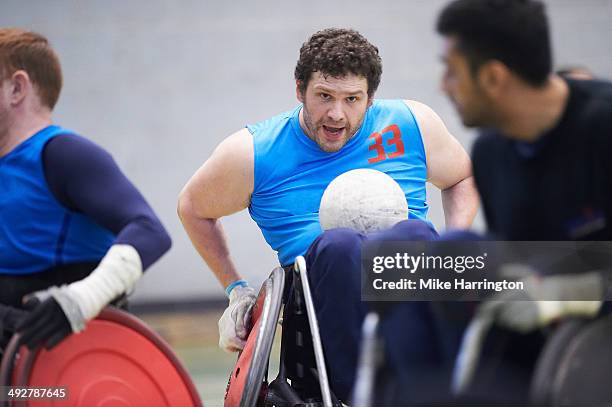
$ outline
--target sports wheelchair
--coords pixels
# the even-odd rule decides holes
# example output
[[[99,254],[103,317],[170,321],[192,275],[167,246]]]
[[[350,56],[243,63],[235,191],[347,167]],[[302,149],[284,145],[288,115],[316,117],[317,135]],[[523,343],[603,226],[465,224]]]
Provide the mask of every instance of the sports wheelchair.
[[[296,260],[294,267],[282,268],[276,267],[262,286],[252,314],[253,325],[245,347],[239,356],[236,364],[229,377],[224,406],[273,406],[280,407],[299,406],[316,407],[320,406],[331,407],[342,406],[329,387],[323,352],[304,258],[300,255]],[[270,354],[281,309],[283,307],[282,332],[279,371],[277,378],[268,383],[267,374]]]

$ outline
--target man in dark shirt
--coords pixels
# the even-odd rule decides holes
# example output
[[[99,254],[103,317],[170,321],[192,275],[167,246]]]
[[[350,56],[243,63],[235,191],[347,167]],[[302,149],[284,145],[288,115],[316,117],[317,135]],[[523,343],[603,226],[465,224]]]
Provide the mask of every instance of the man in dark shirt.
[[[490,231],[501,238],[511,240],[612,240],[612,169],[609,158],[612,151],[612,84],[599,81],[577,81],[567,80],[567,94],[564,110],[550,129],[544,131],[531,141],[525,141],[519,138],[513,139],[498,130],[483,131],[473,148],[474,171]],[[537,114],[538,109],[534,109],[532,114]]]
[[[612,148],[612,84],[607,82],[565,80],[552,73],[552,61],[548,27],[543,4],[537,1],[459,0],[448,5],[439,17],[438,30],[445,38],[443,88],[455,106],[465,126],[483,129],[473,148],[473,161],[475,178],[481,197],[489,231],[500,239],[517,240],[609,240],[612,236],[612,180],[609,159]]]
[[[154,212],[138,191],[122,173],[110,155],[100,147],[71,131],[52,124],[52,111],[59,96],[62,80],[59,60],[45,38],[38,34],[18,29],[0,29],[0,338],[3,330],[21,332],[23,342],[31,348],[41,345],[51,348],[72,332],[81,331],[88,320],[94,318],[105,305],[131,290],[143,271],[170,248],[170,238]],[[32,310],[27,317],[12,309],[25,307]]]
[[[498,240],[549,241],[582,240],[612,240],[612,104],[612,83],[592,80],[582,81],[564,79],[552,72],[552,59],[548,24],[543,3],[535,0],[455,0],[445,7],[438,18],[437,30],[445,39],[443,59],[446,68],[441,85],[456,108],[465,126],[481,128],[481,133],[474,145],[472,156],[475,180],[481,198],[489,233]],[[504,293],[480,305],[478,312],[492,316],[497,325],[525,334],[569,316],[592,317],[601,312],[606,286],[603,273],[592,270],[574,270],[572,275],[537,277],[532,290],[515,295]],[[542,345],[535,337],[514,336],[515,362],[522,356],[528,366],[534,355],[527,356],[528,351]]]

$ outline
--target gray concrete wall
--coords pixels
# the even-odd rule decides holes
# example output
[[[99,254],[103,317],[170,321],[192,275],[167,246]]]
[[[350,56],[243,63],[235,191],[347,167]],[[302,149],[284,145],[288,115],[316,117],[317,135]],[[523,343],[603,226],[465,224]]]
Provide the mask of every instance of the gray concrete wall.
[[[255,122],[292,107],[296,104],[292,75],[300,45],[316,30],[331,26],[355,27],[380,48],[384,65],[383,79],[377,96],[383,98],[399,97],[417,99],[433,107],[467,149],[474,137],[461,126],[450,105],[437,88],[442,67],[438,59],[442,43],[432,30],[437,13],[445,2],[440,0],[330,1],[195,1],[151,1],[0,0],[0,26],[19,26],[38,31],[50,38],[63,62],[65,86],[56,111],[56,121],[80,132],[111,151],[122,168],[149,200],[175,240],[171,252],[151,268],[139,285],[135,297],[136,301],[194,299],[221,296],[223,292],[192,247],[176,216],[176,198],[183,185],[223,138],[250,122]],[[598,75],[609,76],[612,71],[612,0],[549,0],[549,5],[557,64],[579,63],[591,67]],[[277,262],[247,212],[225,218],[224,223],[238,268],[255,284],[259,284]],[[430,193],[432,221],[441,228],[443,221],[438,192]]]

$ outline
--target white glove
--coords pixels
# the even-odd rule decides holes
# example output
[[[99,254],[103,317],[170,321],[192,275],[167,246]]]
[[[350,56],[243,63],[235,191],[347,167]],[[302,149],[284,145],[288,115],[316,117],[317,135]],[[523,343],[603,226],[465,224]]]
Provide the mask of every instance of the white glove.
[[[224,312],[218,323],[219,329],[219,347],[228,353],[240,351],[244,348],[251,326],[251,320],[252,308],[256,302],[256,296],[253,288],[246,286],[237,286],[231,290],[229,297],[229,305]]]
[[[135,283],[142,274],[142,265],[140,257],[135,248],[130,245],[118,244],[111,247],[98,266],[90,275],[69,285],[53,286],[45,290],[35,292],[24,297],[25,306],[32,309],[28,317],[21,321],[17,329],[22,334],[22,341],[31,349],[35,349],[42,344],[48,349],[52,348],[70,334],[82,331],[85,327],[87,322],[96,316],[109,302],[132,289]]]
[[[552,322],[568,316],[587,317],[593,317],[598,313],[602,304],[603,290],[603,280],[601,275],[596,272],[588,273],[537,278],[533,275],[522,280],[525,284],[525,291],[506,291],[495,295],[481,304],[477,313],[482,316],[490,316],[499,325],[520,332],[525,333],[548,325]]]
[[[107,252],[96,269],[88,276],[67,286],[62,286],[59,290],[52,294],[62,307],[71,323],[74,333],[84,329],[84,323],[96,317],[104,307],[124,293],[129,293],[143,273],[142,263],[139,254],[133,246],[125,244],[114,244]],[[78,305],[78,312],[70,311],[74,304]],[[57,295],[61,292],[66,295]]]

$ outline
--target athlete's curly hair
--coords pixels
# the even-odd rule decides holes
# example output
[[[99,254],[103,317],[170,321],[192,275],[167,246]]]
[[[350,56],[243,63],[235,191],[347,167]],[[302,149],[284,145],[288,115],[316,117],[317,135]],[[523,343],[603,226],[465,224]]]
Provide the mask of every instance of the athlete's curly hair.
[[[303,44],[300,50],[300,55],[295,70],[295,78],[299,83],[300,91],[304,94],[312,73],[317,72],[339,78],[349,74],[359,75],[367,78],[368,88],[368,96],[372,97],[379,85],[382,72],[382,62],[378,52],[378,48],[373,45],[357,31],[351,29],[329,28],[317,32],[310,37],[308,41]]]

